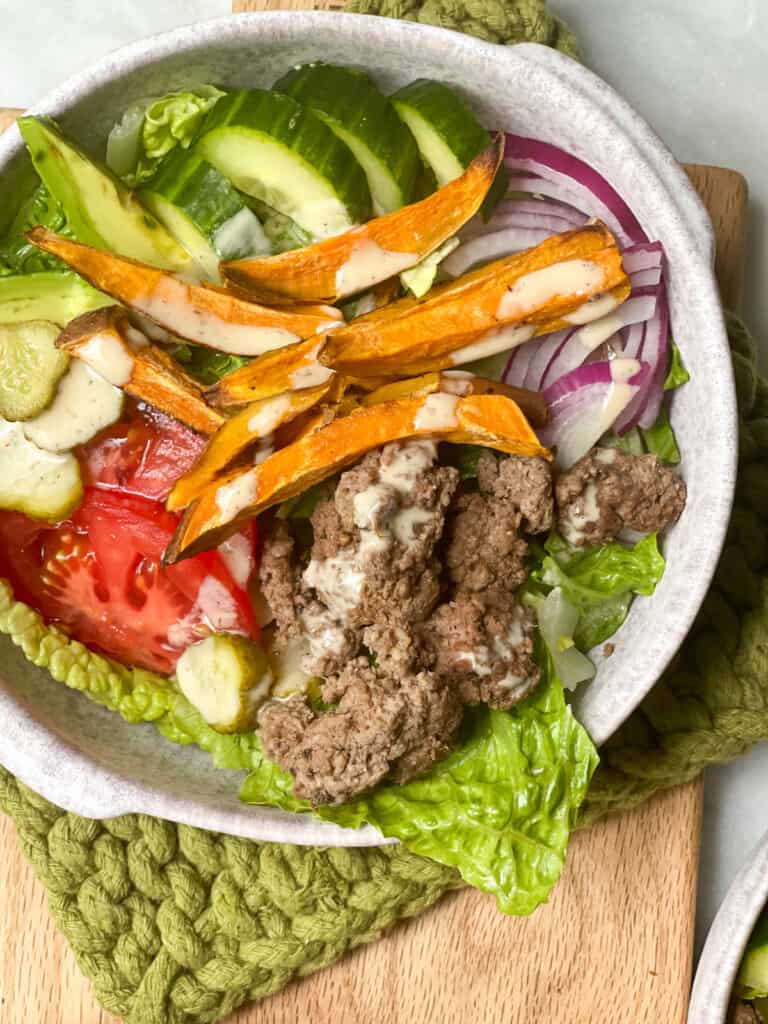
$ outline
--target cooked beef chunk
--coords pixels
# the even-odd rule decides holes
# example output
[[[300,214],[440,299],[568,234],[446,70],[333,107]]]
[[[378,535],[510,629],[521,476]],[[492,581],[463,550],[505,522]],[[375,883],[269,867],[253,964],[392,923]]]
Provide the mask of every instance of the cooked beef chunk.
[[[518,536],[519,512],[514,508],[508,510],[498,498],[475,493],[461,495],[454,504],[457,513],[448,521],[445,561],[452,582],[456,589],[476,593],[488,606],[505,605],[509,596],[527,579],[527,570],[523,564],[528,544]]]
[[[433,668],[434,664],[434,655],[430,647],[424,643],[421,633],[405,626],[379,624],[369,626],[363,630],[363,643],[374,659],[374,664],[382,671],[399,679],[405,674]]]
[[[263,537],[262,555],[259,567],[259,581],[262,593],[275,620],[278,635],[286,638],[298,631],[299,623],[296,605],[297,577],[294,561],[294,541],[283,523],[276,519]]]
[[[358,652],[361,640],[360,630],[348,627],[337,619],[333,615],[321,602],[302,592],[297,597],[300,625],[309,642],[309,651],[302,661],[302,670],[312,676],[325,676],[339,672],[349,659],[355,656]]]
[[[734,999],[731,1004],[727,1020],[727,1024],[763,1024],[763,1019],[761,1014],[750,1004],[738,999]]]
[[[549,462],[542,458],[511,456],[499,459],[489,452],[483,455],[478,462],[477,473],[480,490],[497,498],[508,514],[515,508],[520,513],[522,529],[528,533],[539,533],[548,531],[552,526],[554,511],[551,468]]]
[[[477,595],[460,592],[453,601],[441,605],[427,624],[424,634],[435,655],[435,670],[438,675],[452,680],[464,703],[486,703],[497,708],[506,709],[524,699],[539,683],[540,671],[533,658],[533,618],[530,610],[510,596],[505,607],[488,609]]]
[[[679,517],[685,505],[686,487],[679,475],[661,463],[656,455],[629,455],[613,448],[595,448],[557,479],[555,487],[559,532],[572,544],[579,546],[592,545],[615,539],[624,526],[646,533],[661,530]]]
[[[448,752],[461,720],[461,705],[449,684],[427,671],[395,680],[362,657],[350,661],[340,674],[326,681],[322,698],[329,702],[339,701],[336,709],[316,714],[300,696],[266,705],[260,713],[261,735],[267,755],[292,772],[295,782],[294,793],[314,803],[342,803],[371,788],[389,773],[402,782],[422,772]]]
[[[351,627],[383,622],[415,623],[427,617],[439,597],[439,563],[431,555],[442,533],[445,514],[459,478],[456,469],[435,465],[436,449],[432,442],[412,442],[408,444],[392,444],[368,455],[360,464],[342,475],[334,497],[319,504],[312,518],[315,535],[311,561],[303,577],[304,587],[313,590],[336,618]]]

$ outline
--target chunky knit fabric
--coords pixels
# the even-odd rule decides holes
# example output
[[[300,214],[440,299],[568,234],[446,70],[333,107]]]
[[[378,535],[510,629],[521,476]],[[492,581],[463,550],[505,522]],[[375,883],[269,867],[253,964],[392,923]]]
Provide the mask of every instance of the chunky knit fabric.
[[[49,892],[51,911],[104,1006],[131,1024],[201,1024],[218,1020],[245,1002],[275,993],[290,980],[321,969],[355,946],[372,941],[393,922],[419,913],[460,883],[456,873],[397,847],[354,850],[304,848],[246,841],[138,815],[93,822],[53,807],[0,768],[0,807],[14,819],[24,852]],[[731,316],[729,326],[741,411],[740,468],[737,499],[729,536],[714,585],[694,629],[674,665],[635,714],[601,752],[603,761],[593,783],[583,821],[641,802],[658,789],[693,778],[706,765],[736,756],[768,733],[768,383],[757,375],[754,345],[742,324]],[[502,43],[536,40],[575,55],[574,36],[536,0],[424,0],[352,0],[348,9],[442,25]]]

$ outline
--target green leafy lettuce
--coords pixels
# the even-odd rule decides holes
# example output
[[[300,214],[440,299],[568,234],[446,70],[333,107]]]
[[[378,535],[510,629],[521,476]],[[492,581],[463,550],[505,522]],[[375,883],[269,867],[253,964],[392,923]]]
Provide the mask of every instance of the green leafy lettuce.
[[[600,443],[604,446],[617,448],[629,454],[638,455],[649,453],[657,455],[661,461],[670,464],[678,464],[680,460],[680,453],[667,410],[662,408],[653,426],[648,429],[636,427],[619,436],[614,434],[607,435]]]
[[[228,374],[240,368],[250,362],[250,358],[221,352],[201,346],[184,343],[177,346],[173,351],[174,358],[184,366],[185,370],[204,384],[212,385]]]
[[[664,385],[664,390],[670,390],[676,388],[689,381],[690,376],[683,363],[681,354],[679,349],[675,342],[671,340],[670,345],[670,362],[667,376]]]
[[[224,93],[212,85],[202,84],[193,88],[138,102],[129,107],[110,133],[107,144],[107,165],[132,188],[151,178],[160,161],[177,146],[189,148],[206,114]]]
[[[62,207],[43,184],[39,184],[23,204],[12,222],[6,235],[0,244],[0,275],[27,274],[51,270],[60,270],[64,273],[68,268],[57,258],[44,252],[26,240],[25,233],[36,225],[41,225],[61,235],[72,237]]]
[[[317,816],[352,828],[368,821],[418,853],[458,869],[467,882],[494,894],[503,912],[526,915],[547,898],[561,872],[569,834],[597,763],[597,754],[587,734],[572,716],[546,654],[542,653],[543,682],[529,699],[508,713],[480,708],[469,709],[458,748],[423,777],[403,786],[383,785],[368,797],[346,806],[317,808]],[[144,670],[122,666],[94,653],[43,621],[40,615],[14,598],[9,585],[0,579],[0,632],[8,634],[31,662],[46,669],[57,679],[132,722],[151,722],[167,740],[184,745],[195,744],[209,754],[216,768],[248,772],[241,791],[242,800],[297,811],[309,811],[309,805],[293,796],[291,776],[266,759],[256,732],[223,736],[209,726],[170,681]]]
[[[579,621],[573,638],[580,650],[587,650],[609,638],[624,622],[634,594],[651,595],[663,574],[665,563],[659,550],[655,534],[648,535],[632,547],[626,547],[616,542],[605,544],[583,551],[574,550],[558,534],[551,534],[545,543],[542,560],[532,573],[533,582],[548,588],[560,587],[568,601],[579,610]]]
[[[562,870],[569,835],[599,758],[585,730],[573,718],[549,659],[541,647],[542,682],[530,698],[507,713],[482,707],[468,709],[457,749],[425,775],[404,785],[382,784],[365,797],[347,805],[317,807],[315,816],[353,829],[369,822],[385,835],[397,838],[414,852],[456,868],[467,883],[494,895],[501,911],[510,914],[527,914],[546,901]],[[268,804],[292,811],[311,809],[293,795],[289,776],[264,759],[249,773],[240,793],[246,803]]]

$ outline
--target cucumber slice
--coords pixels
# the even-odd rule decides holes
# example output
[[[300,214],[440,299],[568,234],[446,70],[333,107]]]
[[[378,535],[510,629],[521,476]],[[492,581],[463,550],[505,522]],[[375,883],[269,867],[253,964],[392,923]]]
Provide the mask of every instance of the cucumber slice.
[[[60,380],[67,370],[70,358],[56,347],[55,343],[59,333],[58,326],[44,320],[15,324],[0,324],[0,416],[10,421],[29,420],[41,413],[52,401]]]
[[[257,707],[267,698],[272,682],[272,673],[266,655],[262,649],[247,638],[230,634],[215,634],[185,649],[176,666],[176,677],[182,693],[199,710],[206,722],[219,732],[226,733],[243,731],[253,726]]]
[[[56,453],[68,451],[80,444],[84,444],[106,427],[117,421],[122,413],[124,398],[122,391],[108,382],[82,361],[75,359],[59,383],[54,399],[49,408],[24,424],[24,433],[27,439],[42,449]]]
[[[768,913],[764,912],[759,919],[748,943],[739,971],[736,984],[738,992],[746,999],[768,997]]]
[[[426,79],[419,79],[395,93],[391,99],[395,109],[414,135],[423,159],[434,171],[439,187],[461,175],[469,164],[489,143],[489,134],[479,123],[469,108],[450,88],[439,82]]]
[[[62,327],[81,314],[99,308],[116,304],[113,299],[95,289],[82,279],[71,273],[45,271],[33,274],[0,276],[0,323],[15,324],[36,320],[47,320]]]
[[[53,521],[64,519],[76,508],[82,497],[82,485],[78,461],[71,453],[60,455],[40,449],[25,437],[22,424],[0,419],[0,508],[20,512],[32,518]]]
[[[418,148],[412,134],[400,118],[389,100],[380,93],[368,75],[359,69],[317,63],[294,68],[276,83],[274,88],[293,97],[323,120],[350,149],[365,171],[376,216],[386,214],[415,201],[417,197],[416,189],[422,166]]]
[[[144,204],[180,243],[211,280],[219,281],[218,265],[220,260],[269,255],[271,248],[259,221],[229,181],[214,167],[195,153],[177,149],[162,162],[156,174],[138,193]]]
[[[371,217],[370,193],[364,171],[347,146],[313,113],[288,96],[261,90],[243,90],[223,96],[209,113],[201,129],[197,151],[243,192],[260,200],[289,217],[315,238],[329,237]]]
[[[54,123],[46,119],[34,117],[21,117],[17,122],[37,172],[51,193],[61,205],[69,227],[77,240],[99,248],[105,248],[162,268],[178,270],[189,269],[189,256],[158,221],[140,204],[133,194],[105,167],[99,166],[62,135]]]

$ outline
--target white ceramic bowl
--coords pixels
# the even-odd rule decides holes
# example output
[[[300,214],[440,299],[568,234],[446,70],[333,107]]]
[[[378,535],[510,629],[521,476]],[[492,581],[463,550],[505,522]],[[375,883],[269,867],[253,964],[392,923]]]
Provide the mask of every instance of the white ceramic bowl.
[[[768,901],[768,832],[756,846],[730,887],[709,930],[696,971],[687,1020],[689,1024],[726,1024],[726,1015],[731,994],[745,948],[759,916]]]
[[[444,30],[383,18],[323,13],[277,12],[223,19],[171,32],[124,48],[70,79],[38,105],[34,112],[52,115],[84,146],[98,153],[114,120],[134,100],[207,80],[227,87],[268,86],[291,65],[313,59],[366,66],[386,90],[425,75],[457,87],[487,127],[502,128],[556,143],[592,164],[625,196],[650,237],[663,240],[668,257],[673,329],[693,379],[674,398],[672,417],[683,454],[689,501],[682,518],[666,538],[667,570],[653,598],[637,600],[616,641],[616,652],[578,699],[576,713],[599,744],[622,723],[658,678],[688,630],[710,583],[727,526],[735,477],[736,431],[734,393],[729,355],[713,273],[713,239],[707,215],[682,170],[644,121],[607,85],[578,64],[549,49],[530,44],[507,49]],[[0,642],[3,686],[0,690],[0,761],[32,787],[62,806],[92,817],[139,811],[254,838],[296,842],[359,845],[383,842],[375,830],[348,831],[274,810],[242,807],[237,801],[238,774],[212,769],[207,754],[165,742],[151,726],[130,726],[29,666],[7,640]],[[15,128],[0,140],[0,179],[4,196],[14,195],[32,173]]]

